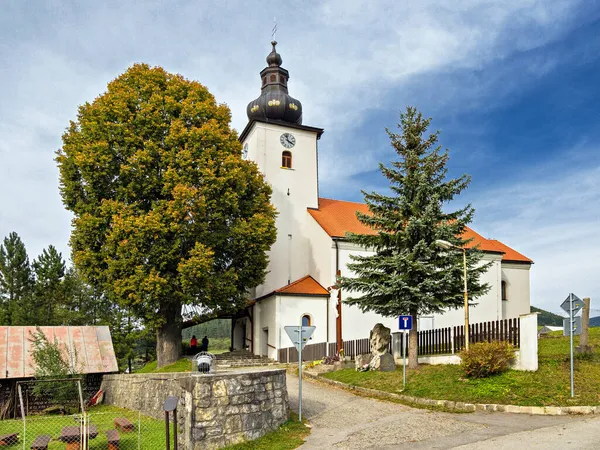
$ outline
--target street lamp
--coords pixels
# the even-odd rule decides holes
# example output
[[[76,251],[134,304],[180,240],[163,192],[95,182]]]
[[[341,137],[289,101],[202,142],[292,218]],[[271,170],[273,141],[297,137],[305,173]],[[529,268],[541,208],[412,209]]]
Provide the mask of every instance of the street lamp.
[[[435,245],[441,248],[448,250],[452,249],[459,250],[463,251],[463,270],[464,292],[464,299],[465,321],[465,349],[468,350],[469,348],[469,310],[468,299],[467,276],[467,269],[466,252],[466,248],[457,246],[447,241],[443,240],[435,240]]]

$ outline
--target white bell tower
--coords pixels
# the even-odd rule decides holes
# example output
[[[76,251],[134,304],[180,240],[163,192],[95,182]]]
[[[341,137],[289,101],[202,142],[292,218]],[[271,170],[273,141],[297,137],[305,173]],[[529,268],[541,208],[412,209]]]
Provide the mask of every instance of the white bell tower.
[[[309,247],[307,227],[307,221],[311,219],[306,208],[318,208],[318,148],[317,143],[323,132],[323,129],[302,125],[302,104],[288,94],[287,85],[290,73],[281,67],[281,57],[275,50],[276,42],[272,42],[274,48],[267,58],[268,65],[261,73],[262,87],[260,97],[250,103],[247,108],[249,122],[240,136],[244,158],[255,162],[272,188],[271,201],[278,213],[276,220],[277,238],[269,253],[269,267],[264,283],[256,288],[255,298],[259,298],[303,277],[309,273]]]

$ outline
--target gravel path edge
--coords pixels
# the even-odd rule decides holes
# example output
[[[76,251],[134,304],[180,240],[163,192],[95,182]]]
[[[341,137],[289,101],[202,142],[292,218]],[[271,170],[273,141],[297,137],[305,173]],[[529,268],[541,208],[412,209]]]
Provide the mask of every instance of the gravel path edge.
[[[385,398],[394,399],[414,405],[429,407],[435,407],[464,412],[484,411],[493,412],[501,412],[536,415],[583,415],[600,414],[600,406],[570,406],[566,407],[554,406],[526,406],[495,404],[477,404],[444,400],[436,400],[391,393],[374,389],[360,387],[329,379],[304,371],[303,376],[334,386],[347,390],[381,398]]]

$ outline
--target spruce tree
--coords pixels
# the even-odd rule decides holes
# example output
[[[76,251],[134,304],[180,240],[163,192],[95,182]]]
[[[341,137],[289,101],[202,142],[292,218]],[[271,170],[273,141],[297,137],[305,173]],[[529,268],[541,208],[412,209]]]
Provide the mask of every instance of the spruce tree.
[[[65,274],[65,263],[61,255],[54,246],[50,245],[47,249],[43,249],[42,254],[32,262],[35,275],[35,286],[34,290],[35,304],[35,309],[38,317],[34,325],[64,325],[61,317],[57,317],[57,313],[65,302],[63,285],[62,285]]]
[[[417,350],[418,340],[417,319],[419,315],[444,312],[447,308],[459,308],[463,306],[463,257],[461,251],[444,251],[435,245],[435,240],[445,240],[459,247],[469,244],[463,237],[466,225],[473,219],[474,209],[469,205],[454,211],[446,211],[443,207],[468,186],[470,178],[467,174],[455,179],[447,179],[448,150],[443,151],[438,143],[439,131],[426,136],[431,119],[426,119],[413,107],[408,107],[405,113],[400,114],[399,134],[386,130],[398,158],[388,166],[380,163],[380,170],[390,183],[390,195],[373,192],[363,194],[370,214],[357,214],[359,220],[373,230],[373,234],[348,234],[348,240],[374,252],[366,256],[353,256],[348,268],[355,274],[355,278],[341,277],[341,287],[351,292],[345,303],[359,307],[363,311],[372,311],[388,317],[411,314],[414,326],[409,335],[409,368],[417,367]],[[490,266],[480,262],[482,255],[476,248],[467,251],[468,289],[471,298],[480,296],[489,289],[488,285],[480,282],[480,277]]]
[[[0,246],[0,324],[5,325],[27,325],[29,321],[28,317],[32,310],[26,304],[31,295],[32,284],[32,275],[29,260],[25,246],[23,242],[16,232],[11,232],[8,237],[4,238],[3,242]]]

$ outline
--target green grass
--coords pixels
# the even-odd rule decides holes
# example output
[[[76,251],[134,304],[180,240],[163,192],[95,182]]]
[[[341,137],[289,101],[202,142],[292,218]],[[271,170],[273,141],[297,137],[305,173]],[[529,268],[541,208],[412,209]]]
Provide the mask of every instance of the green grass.
[[[138,449],[138,426],[140,431],[141,441],[140,449],[149,450],[165,447],[165,427],[162,421],[138,414],[138,412],[105,405],[100,405],[92,408],[88,411],[90,424],[96,425],[98,429],[98,437],[89,441],[89,450],[105,450],[108,446],[105,432],[110,429],[114,429],[113,420],[118,417],[124,417],[130,420],[135,426],[135,431],[128,433],[120,432],[120,450],[131,450]],[[51,435],[53,439],[49,445],[48,450],[64,450],[66,444],[56,439],[64,426],[74,426],[79,425],[74,416],[46,415],[44,416],[29,416],[26,423],[25,448],[30,448],[32,442],[37,436],[45,434]],[[1,447],[10,450],[15,450],[23,448],[23,423],[21,419],[0,421],[0,434],[19,433],[19,442],[13,446]]]
[[[191,372],[191,359],[183,358],[170,365],[165,366],[157,370],[157,361],[152,361],[147,364],[143,367],[134,373],[154,373],[177,372]]]
[[[228,447],[227,450],[290,450],[298,448],[304,443],[304,439],[310,434],[310,430],[303,422],[299,422],[296,414],[292,413],[292,417],[277,430],[267,434],[261,438],[256,440]]]
[[[450,400],[471,403],[486,403],[509,404],[528,406],[553,406],[600,405],[600,329],[590,329],[589,344],[596,348],[590,359],[575,358],[575,398],[570,398],[569,345],[569,338],[561,336],[561,332],[554,332],[548,337],[539,339],[539,370],[535,372],[526,372],[511,370],[505,373],[483,379],[474,380],[465,378],[459,365],[422,365],[416,370],[407,370],[407,387],[403,392],[402,367],[393,372],[356,372],[351,369],[328,373],[323,377],[352,385],[425,398]],[[579,344],[577,336],[574,345]]]

